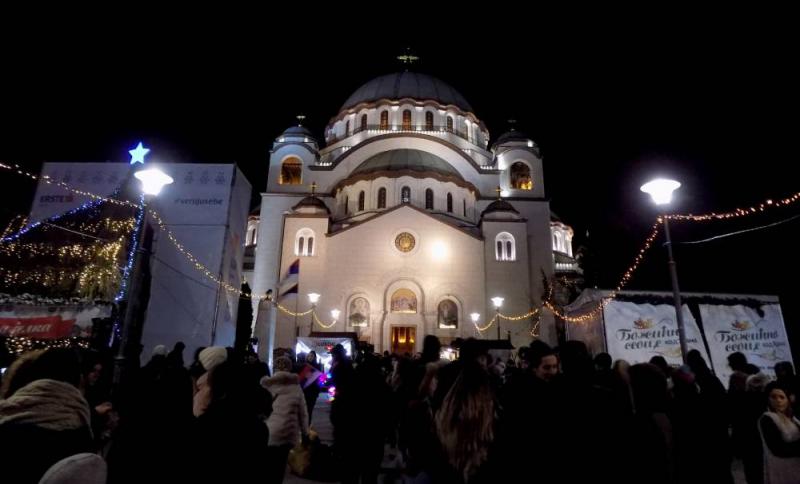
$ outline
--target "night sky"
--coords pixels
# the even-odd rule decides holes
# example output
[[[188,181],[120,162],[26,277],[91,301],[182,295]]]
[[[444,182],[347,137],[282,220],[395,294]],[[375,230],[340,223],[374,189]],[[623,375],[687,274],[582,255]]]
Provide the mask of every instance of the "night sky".
[[[433,35],[425,29],[424,15],[402,36],[387,35],[384,42],[373,41],[378,23],[353,22],[364,34],[267,18],[262,26],[225,23],[148,24],[135,36],[132,24],[103,23],[101,28],[42,28],[2,39],[3,66],[0,81],[0,161],[16,161],[36,171],[43,161],[127,161],[127,150],[141,139],[159,160],[177,162],[237,162],[257,191],[264,189],[271,142],[302,113],[306,124],[321,140],[323,127],[352,92],[371,78],[402,69],[395,58],[408,44],[422,60],[412,69],[439,77],[463,93],[494,139],[508,129],[508,118],[539,144],[543,156],[545,188],[553,211],[576,230],[576,246],[587,245],[595,262],[587,277],[601,287],[612,287],[633,259],[657,212],[637,187],[657,174],[674,177],[683,183],[673,209],[679,212],[723,211],[784,197],[800,190],[796,175],[800,75],[797,70],[796,30],[754,19],[690,24],[637,22],[635,30],[598,22],[593,28],[566,20],[563,29],[542,29],[543,18],[531,18],[528,24],[503,23],[503,30],[473,30],[464,38],[448,33],[460,24],[436,20]],[[796,299],[800,219],[775,227],[700,245],[678,247],[676,255],[682,290],[780,295],[787,325],[794,342],[800,335],[800,304]],[[800,213],[798,206],[735,222],[676,223],[673,230],[676,241],[689,241],[779,221]],[[630,289],[670,290],[665,253],[658,245],[631,282]],[[34,184],[8,174],[0,174],[3,193],[2,220],[29,209]]]

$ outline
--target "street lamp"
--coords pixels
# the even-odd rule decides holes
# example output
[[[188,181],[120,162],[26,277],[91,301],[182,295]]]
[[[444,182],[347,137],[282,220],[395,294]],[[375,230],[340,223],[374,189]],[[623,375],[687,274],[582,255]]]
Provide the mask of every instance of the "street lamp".
[[[480,331],[477,324],[480,317],[480,314],[476,312],[472,312],[471,314],[470,312],[470,317],[473,323],[473,324],[478,332],[480,335]]]
[[[144,168],[144,156],[150,151],[139,143],[138,147],[130,152],[132,157],[131,166],[135,170],[134,177],[140,181],[143,194],[142,215],[141,221],[133,239],[136,245],[133,255],[129,277],[128,289],[121,330],[122,334],[115,361],[114,383],[118,384],[124,379],[123,373],[130,358],[136,358],[138,354],[138,346],[141,340],[142,327],[143,321],[137,321],[137,317],[141,312],[142,299],[143,275],[145,268],[149,266],[149,244],[146,240],[148,220],[148,206],[160,192],[164,186],[173,183],[173,178],[167,175],[157,167]]]
[[[676,265],[674,259],[669,224],[669,218],[663,215],[663,218],[671,281],[672,285],[681,352],[683,362],[686,363],[688,350],[686,341],[685,330],[681,305],[681,300]],[[656,179],[641,186],[641,191],[649,194],[656,205],[664,205],[669,204],[672,198],[672,193],[682,185],[678,181],[667,179]]]
[[[337,321],[340,314],[340,310],[336,309],[332,309],[334,310],[331,310],[331,315],[334,322]]]
[[[490,299],[492,301],[496,311],[496,315],[497,333],[498,337],[496,338],[499,340],[501,339],[500,316],[500,308],[504,300],[504,297],[494,297]]]
[[[311,319],[309,331],[309,335],[310,337],[313,330],[313,324],[314,312],[316,305],[320,298],[320,294],[316,293],[309,293],[308,296],[309,301],[312,307],[311,314]]]

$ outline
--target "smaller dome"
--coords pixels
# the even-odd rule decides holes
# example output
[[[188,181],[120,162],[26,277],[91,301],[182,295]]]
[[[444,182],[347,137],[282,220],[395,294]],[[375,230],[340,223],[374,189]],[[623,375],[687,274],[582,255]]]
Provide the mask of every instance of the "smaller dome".
[[[285,130],[282,134],[282,136],[299,137],[308,137],[314,139],[313,135],[310,130],[305,127],[301,125],[292,126]]]
[[[324,210],[324,212],[329,214],[330,211],[325,203],[320,199],[312,195],[307,197],[303,198],[299,203],[292,207],[293,211],[298,211],[306,213],[310,213],[319,212],[320,210]]]
[[[372,156],[363,162],[353,171],[352,175],[368,174],[379,172],[401,172],[405,171],[418,172],[435,172],[450,177],[463,179],[457,170],[445,160],[431,153],[414,149],[396,149],[379,153]]]
[[[511,142],[519,142],[526,143],[531,140],[527,135],[512,128],[511,130],[499,136],[493,144],[495,146]]]
[[[487,207],[482,213],[482,217],[487,214],[495,212],[511,212],[515,214],[520,214],[510,203],[503,200],[495,200],[487,206]]]

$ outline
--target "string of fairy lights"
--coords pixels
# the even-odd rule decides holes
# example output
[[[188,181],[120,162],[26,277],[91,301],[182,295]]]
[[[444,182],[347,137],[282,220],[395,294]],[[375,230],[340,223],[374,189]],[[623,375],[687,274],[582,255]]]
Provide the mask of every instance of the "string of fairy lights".
[[[40,350],[45,350],[55,348],[71,348],[78,347],[84,349],[89,349],[89,342],[85,339],[77,337],[73,337],[50,340],[33,339],[21,336],[11,336],[6,340],[6,345],[10,352],[17,356],[29,351]]]
[[[0,169],[4,169],[27,177],[35,181],[41,180],[48,184],[56,185],[67,190],[72,193],[90,198],[96,201],[102,201],[133,208],[138,208],[137,204],[129,201],[105,197],[94,193],[74,188],[63,181],[58,181],[47,175],[38,176],[23,169],[17,164],[8,164],[0,162]]]
[[[635,257],[633,262],[623,274],[616,288],[594,308],[579,316],[569,316],[557,307],[552,300],[552,289],[541,305],[566,322],[576,323],[584,323],[595,319],[629,282],[660,233],[665,217],[670,220],[699,222],[704,221],[733,219],[762,213],[772,208],[786,207],[800,201],[800,191],[788,197],[778,200],[769,199],[757,205],[744,208],[737,208],[729,212],[701,214],[675,214],[659,217],[653,225],[650,233]],[[131,219],[120,221],[107,220],[79,227],[88,231],[97,231],[104,222],[108,230],[130,230],[135,233],[146,209],[153,217],[160,231],[164,232],[174,247],[202,274],[228,291],[244,298],[264,300],[266,296],[254,298],[252,294],[244,292],[219,278],[211,271],[175,237],[155,210],[146,207],[137,213],[135,222]],[[84,209],[93,204],[105,202],[138,209],[143,206],[128,201],[105,197],[74,188],[63,182],[57,181],[46,175],[40,177],[22,169],[19,165],[0,163],[0,168],[37,180],[57,185],[73,193],[93,199],[78,208],[47,220],[57,219]],[[534,308],[524,314],[516,315],[506,315],[498,312],[485,326],[474,325],[479,332],[487,331],[500,319],[515,322],[533,318],[542,308]],[[292,311],[275,302],[275,306],[284,313],[293,316],[304,316],[312,313],[312,319],[323,328],[331,328],[336,322],[328,324],[321,322],[313,308],[302,312]],[[42,221],[25,227],[14,234],[9,236],[16,218],[6,228],[0,238],[0,242],[10,242],[17,239],[26,232],[42,224]],[[81,277],[80,274],[68,275],[64,273],[52,272],[48,274],[28,274],[34,279],[38,278],[42,280],[75,277]],[[19,281],[24,275],[0,268],[0,273],[9,281]],[[0,250],[11,251],[22,249],[37,251],[35,244],[18,244],[11,248],[5,247]],[[64,248],[63,252],[65,256],[71,254],[82,254],[79,249]],[[122,242],[118,240],[112,244],[116,251],[120,251]],[[98,269],[103,276],[110,276],[111,269]],[[134,258],[129,255],[128,264]],[[123,271],[123,286],[126,278]]]

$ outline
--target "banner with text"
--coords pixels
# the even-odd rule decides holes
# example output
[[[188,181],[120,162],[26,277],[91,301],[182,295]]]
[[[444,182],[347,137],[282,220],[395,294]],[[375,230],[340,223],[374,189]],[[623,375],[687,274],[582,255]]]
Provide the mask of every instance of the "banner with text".
[[[774,365],[782,360],[792,362],[792,357],[779,304],[766,304],[761,306],[762,316],[755,308],[739,305],[699,305],[700,313],[715,370],[721,381],[727,386],[732,371],[727,362],[727,356],[734,352],[740,352],[746,355],[748,362],[758,366],[762,372],[774,377]]]
[[[663,356],[670,365],[682,365],[679,336],[674,306],[665,304],[657,305],[612,301],[604,308],[604,317],[608,352],[614,360],[623,359],[632,364],[646,362],[655,356]],[[708,363],[709,361],[698,326],[688,307],[684,305],[682,309],[688,350],[697,349]]]

